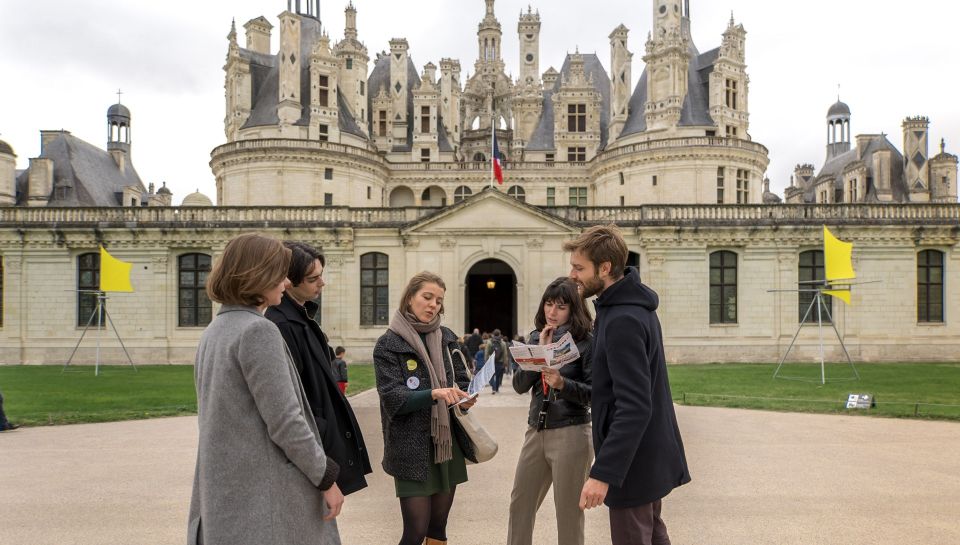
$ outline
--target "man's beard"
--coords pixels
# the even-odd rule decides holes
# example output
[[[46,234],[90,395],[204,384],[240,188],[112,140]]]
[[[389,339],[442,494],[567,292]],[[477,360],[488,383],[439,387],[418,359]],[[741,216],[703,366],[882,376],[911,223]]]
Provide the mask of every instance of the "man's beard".
[[[602,292],[604,288],[604,284],[598,275],[595,275],[594,277],[582,282],[582,295],[584,299],[592,297]]]

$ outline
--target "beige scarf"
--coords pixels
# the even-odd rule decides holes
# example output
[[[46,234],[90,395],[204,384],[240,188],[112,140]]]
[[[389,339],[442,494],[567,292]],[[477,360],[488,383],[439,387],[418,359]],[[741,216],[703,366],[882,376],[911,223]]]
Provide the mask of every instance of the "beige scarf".
[[[388,328],[397,334],[414,349],[425,363],[434,389],[448,387],[443,357],[442,342],[442,333],[440,329],[440,314],[436,315],[430,323],[419,322],[413,314],[397,310]],[[438,401],[431,406],[431,436],[433,440],[435,454],[434,463],[441,463],[452,459],[452,440],[449,411],[444,401]],[[420,333],[426,333],[426,347],[420,337]]]

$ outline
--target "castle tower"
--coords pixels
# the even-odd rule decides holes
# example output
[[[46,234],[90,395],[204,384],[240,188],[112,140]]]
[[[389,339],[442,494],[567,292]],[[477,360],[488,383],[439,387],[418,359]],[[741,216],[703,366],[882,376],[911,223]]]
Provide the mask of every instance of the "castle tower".
[[[407,141],[409,114],[407,107],[408,85],[408,57],[409,45],[406,39],[391,39],[390,44],[391,51],[390,66],[390,71],[392,86],[389,90],[391,97],[393,118],[391,122],[392,146],[407,146]]]
[[[271,33],[273,26],[267,19],[261,16],[251,20],[244,25],[246,32],[246,49],[259,54],[266,55],[270,54]]]
[[[827,160],[846,152],[851,149],[851,131],[850,127],[851,117],[851,111],[845,103],[838,101],[829,108],[827,116]]]
[[[278,114],[281,134],[302,117],[301,88],[301,18],[288,10],[279,15],[281,27],[280,33],[279,78]]]
[[[680,119],[684,100],[688,92],[689,46],[690,40],[686,15],[682,9],[680,0],[652,0],[654,27],[646,45],[646,54],[643,59],[647,66],[648,75],[647,88],[647,101],[644,106],[647,130],[670,129],[676,127]]]
[[[456,149],[460,146],[462,130],[461,109],[461,98],[462,94],[460,80],[461,68],[460,63],[457,59],[443,58],[440,62],[440,71],[441,75],[439,84],[441,100],[440,111],[447,133],[448,139]]]
[[[16,156],[12,147],[4,141],[0,140],[0,206],[12,206],[16,204]]]
[[[330,49],[330,40],[327,34],[323,32],[316,43],[310,57],[310,74],[311,86],[310,107],[311,111],[309,137],[312,140],[339,142],[340,138],[339,123],[339,108],[337,96],[339,79],[339,62]]]
[[[436,84],[436,66],[432,63],[428,63],[424,68],[419,87],[413,91],[413,142],[411,148],[411,161],[430,162],[439,160],[438,120],[440,92]]]
[[[228,35],[228,51],[226,64],[224,68],[225,74],[225,101],[226,109],[224,123],[225,135],[228,141],[234,141],[238,139],[238,132],[250,116],[252,105],[250,62],[241,56],[235,25],[232,21],[230,31]],[[269,52],[269,29],[273,26],[264,20],[266,24],[266,47]],[[248,22],[248,46],[251,39],[250,30],[259,19]]]
[[[928,162],[928,140],[929,118],[918,116],[906,118],[902,123],[903,139],[904,179],[910,192],[910,200],[916,202],[929,201],[930,185]]]
[[[710,76],[710,115],[717,125],[720,135],[732,138],[749,139],[748,90],[749,79],[746,73],[745,54],[745,42],[746,32],[742,24],[737,26],[732,15],[723,37],[719,55],[714,64],[714,69]]]
[[[131,149],[131,115],[129,109],[119,102],[109,107],[107,114],[108,135],[107,146],[107,150],[116,158],[118,152],[123,154],[129,156]]]
[[[930,180],[930,201],[935,202],[941,202],[956,203],[958,199],[957,185],[958,163],[958,156],[945,152],[945,142],[942,138],[940,148],[940,153],[936,156],[929,160]]]
[[[621,24],[609,35],[611,50],[611,96],[609,134],[609,141],[615,140],[621,133],[627,120],[629,112],[629,103],[631,96],[631,74],[633,53],[628,50],[628,41],[629,29]]]
[[[554,137],[556,149],[560,159],[566,158],[568,162],[588,162],[596,155],[600,142],[600,126],[602,97],[594,86],[592,75],[588,76],[585,67],[583,56],[577,52],[568,56],[568,71],[563,73],[560,85],[551,98],[554,110]]]
[[[539,44],[541,24],[539,12],[533,12],[529,6],[527,13],[521,13],[518,25],[518,31],[520,48],[520,85],[539,85],[539,63],[540,59]]]
[[[494,8],[495,0],[485,0],[486,8],[485,16],[479,25],[478,32],[478,47],[479,51],[477,72],[481,72],[481,65],[486,73],[491,73],[496,69],[503,70],[503,64],[501,52],[502,38],[502,28],[495,15]]]
[[[367,96],[368,90],[366,86],[369,60],[368,49],[358,40],[357,23],[357,11],[351,1],[345,10],[345,20],[344,39],[338,43],[334,49],[334,53],[339,62],[339,90],[362,130],[366,133],[368,128]]]

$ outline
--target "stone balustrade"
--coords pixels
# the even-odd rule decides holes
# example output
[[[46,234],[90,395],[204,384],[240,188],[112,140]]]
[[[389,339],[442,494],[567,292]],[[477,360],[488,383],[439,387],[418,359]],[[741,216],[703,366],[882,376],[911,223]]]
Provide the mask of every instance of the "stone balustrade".
[[[275,227],[298,226],[337,227],[359,226],[370,227],[404,225],[438,212],[440,208],[428,207],[380,208],[316,207],[124,207],[92,208],[8,207],[0,209],[0,226],[5,228],[116,227],[120,228],[246,226]],[[704,225],[731,226],[756,225],[805,225],[838,223],[862,225],[960,225],[960,204],[851,204],[847,205],[652,205],[632,207],[533,207],[576,225],[611,223],[626,226],[659,225],[698,226]]]

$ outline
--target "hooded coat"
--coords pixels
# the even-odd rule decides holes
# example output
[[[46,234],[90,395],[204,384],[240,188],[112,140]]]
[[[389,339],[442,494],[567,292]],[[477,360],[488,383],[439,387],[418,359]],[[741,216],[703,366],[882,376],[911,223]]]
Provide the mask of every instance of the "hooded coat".
[[[604,504],[612,508],[637,507],[663,498],[675,488],[691,481],[674,409],[666,368],[660,323],[656,314],[659,302],[657,294],[641,282],[637,269],[627,268],[625,276],[604,291],[595,301],[596,315],[592,356],[592,417],[595,460],[589,476],[610,485]]]

